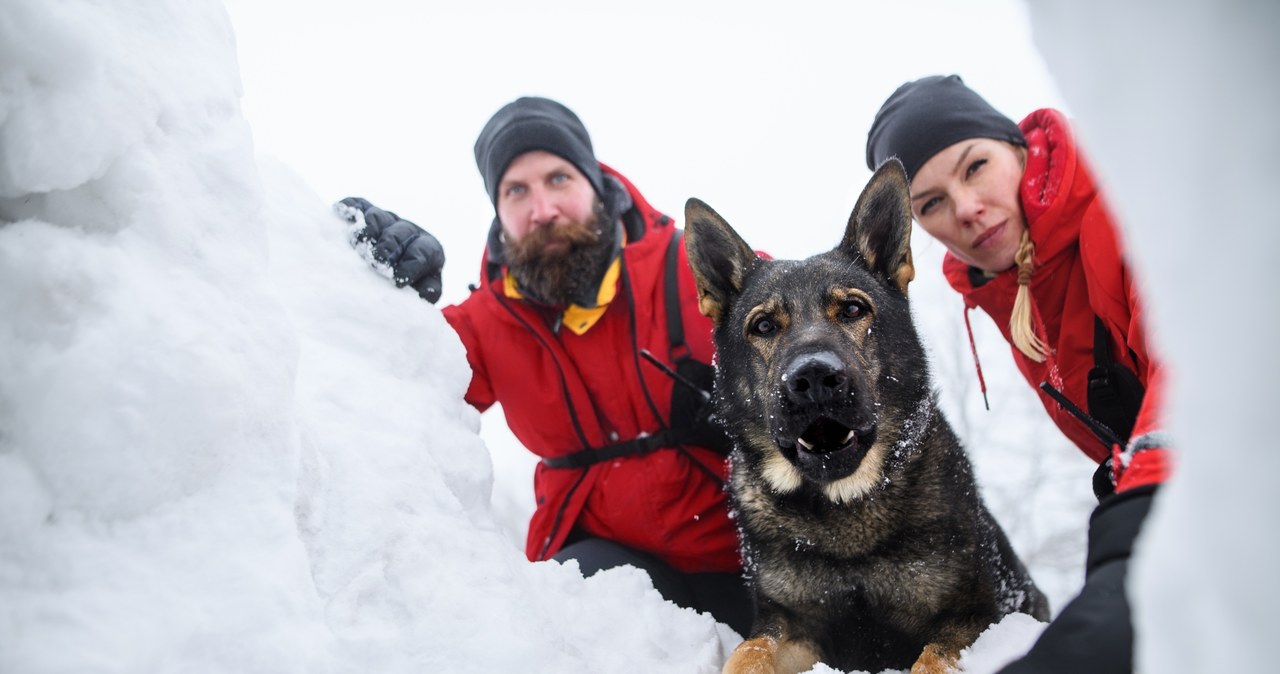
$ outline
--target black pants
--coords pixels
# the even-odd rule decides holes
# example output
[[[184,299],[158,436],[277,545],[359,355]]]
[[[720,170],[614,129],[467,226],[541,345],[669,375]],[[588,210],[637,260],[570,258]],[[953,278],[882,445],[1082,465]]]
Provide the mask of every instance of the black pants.
[[[600,538],[585,538],[569,544],[552,558],[558,561],[577,560],[584,577],[589,577],[602,570],[625,565],[635,566],[648,574],[655,588],[666,599],[682,607],[709,613],[718,621],[726,624],[741,635],[746,636],[750,628],[753,613],[750,596],[741,575],[729,573],[683,573],[652,555]]]

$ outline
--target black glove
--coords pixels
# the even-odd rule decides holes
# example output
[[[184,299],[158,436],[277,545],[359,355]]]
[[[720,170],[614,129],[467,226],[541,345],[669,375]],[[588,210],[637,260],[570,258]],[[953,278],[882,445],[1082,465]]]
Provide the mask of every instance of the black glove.
[[[442,281],[441,273],[445,262],[445,256],[442,247],[437,239],[414,223],[400,218],[395,213],[378,208],[363,198],[349,197],[341,200],[341,204],[361,211],[364,215],[365,227],[354,234],[352,245],[368,241],[374,261],[390,267],[397,287],[412,285],[423,299],[434,303],[440,298]],[[355,216],[347,216],[348,221],[355,222]]]
[[[1133,671],[1133,631],[1130,609],[1125,592],[1128,564],[1134,541],[1149,510],[1156,489],[1155,485],[1135,488],[1107,498],[1095,510],[1090,520],[1085,584],[1081,591],[1044,630],[1027,655],[1003,668],[998,674],[1127,674]]]
[[[683,444],[693,444],[714,450],[727,456],[732,448],[732,442],[723,426],[713,416],[713,406],[709,395],[714,388],[714,368],[691,357],[676,359],[676,373],[683,381],[678,380],[672,391],[670,421],[673,441]]]

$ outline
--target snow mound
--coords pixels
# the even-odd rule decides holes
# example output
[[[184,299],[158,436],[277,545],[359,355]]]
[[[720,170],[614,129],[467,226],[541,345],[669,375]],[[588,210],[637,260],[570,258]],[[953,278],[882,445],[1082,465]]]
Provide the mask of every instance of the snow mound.
[[[0,312],[0,560],[0,671],[269,671],[273,672],[456,671],[717,671],[731,634],[708,618],[662,601],[641,573],[625,568],[584,581],[574,567],[528,563],[505,539],[488,510],[493,468],[477,433],[479,415],[461,400],[469,374],[461,346],[436,309],[371,274],[347,244],[344,222],[283,168],[257,165],[250,132],[241,114],[233,35],[223,9],[215,2],[156,3],[124,10],[20,0],[7,4],[0,34]]]

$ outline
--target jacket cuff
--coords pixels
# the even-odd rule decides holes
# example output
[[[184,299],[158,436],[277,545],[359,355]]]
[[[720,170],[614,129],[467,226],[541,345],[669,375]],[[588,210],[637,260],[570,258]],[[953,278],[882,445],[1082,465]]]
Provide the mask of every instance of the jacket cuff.
[[[1166,448],[1172,445],[1166,433],[1152,432],[1133,438],[1123,451],[1119,451],[1112,457],[1113,477],[1117,494],[1137,487],[1162,483],[1167,479],[1171,469],[1170,451]]]
[[[1140,530],[1150,508],[1158,485],[1147,485],[1136,487],[1109,497],[1097,506],[1090,518],[1086,575],[1112,561],[1127,559],[1132,551],[1133,543]]]

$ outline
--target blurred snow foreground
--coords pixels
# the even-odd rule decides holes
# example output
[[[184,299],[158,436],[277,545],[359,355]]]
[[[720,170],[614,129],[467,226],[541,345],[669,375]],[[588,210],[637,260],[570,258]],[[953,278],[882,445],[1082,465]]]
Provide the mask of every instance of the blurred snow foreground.
[[[478,415],[461,400],[469,375],[460,345],[437,311],[409,292],[394,292],[348,249],[344,227],[322,200],[281,166],[256,164],[249,130],[240,113],[234,39],[223,8],[214,0],[109,5],[7,0],[0,12],[0,347],[0,672],[413,672],[431,670],[489,672],[715,672],[738,637],[707,617],[664,603],[639,571],[619,568],[584,581],[572,565],[529,564],[491,513],[492,464],[477,435]],[[986,634],[965,656],[966,672],[989,672],[1028,646],[1041,626],[1025,616],[1012,616]],[[1180,552],[1166,534],[1161,553]],[[1254,561],[1273,564],[1273,548]]]
[[[1280,220],[1269,199],[1280,179],[1280,129],[1274,119],[1280,104],[1280,81],[1269,73],[1280,60],[1280,4],[1270,0],[1244,0],[1113,3],[1102,0],[1029,2],[1036,41],[1079,117],[1081,130],[1126,226],[1126,238],[1148,292],[1149,325],[1162,339],[1174,377],[1170,418],[1180,454],[1176,472],[1157,499],[1131,565],[1138,670],[1148,672],[1262,672],[1276,669],[1271,649],[1280,630],[1279,539],[1274,519],[1280,512],[1280,491],[1274,487],[1280,464],[1276,447],[1274,383],[1280,375],[1280,313],[1275,298],[1275,256],[1280,247]]]

